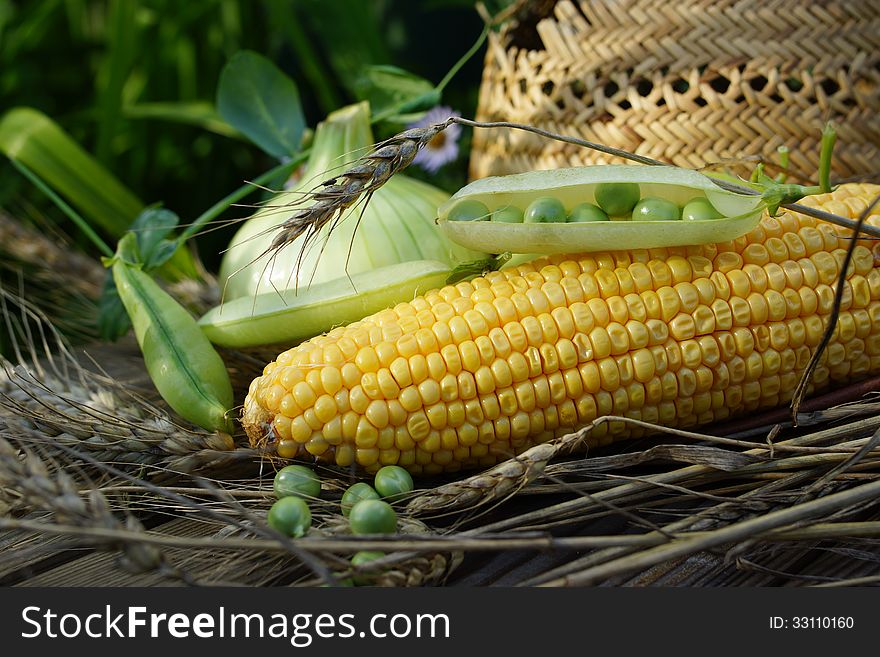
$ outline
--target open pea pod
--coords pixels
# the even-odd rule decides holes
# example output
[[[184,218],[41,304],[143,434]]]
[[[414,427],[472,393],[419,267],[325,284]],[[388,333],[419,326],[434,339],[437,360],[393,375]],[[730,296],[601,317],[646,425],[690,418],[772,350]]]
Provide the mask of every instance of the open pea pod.
[[[526,173],[480,179],[464,187],[439,209],[438,224],[451,240],[468,248],[489,253],[511,252],[544,254],[663,247],[728,241],[747,233],[759,223],[763,206],[759,196],[737,194],[720,188],[709,178],[692,170],[663,166],[629,165],[597,165]],[[568,212],[580,204],[597,204],[597,189],[615,183],[630,183],[638,186],[638,196],[643,199],[661,199],[681,208],[695,199],[705,199],[717,213],[718,218],[689,220],[636,220],[629,217],[612,217],[610,221],[565,222],[565,218],[533,223],[528,223],[528,207],[538,199],[555,199]],[[525,224],[494,219],[500,210],[527,214]],[[474,212],[474,208],[484,208],[484,212]]]
[[[327,326],[337,326],[352,322],[435,288],[442,287],[451,271],[449,264],[428,260],[417,260],[391,265],[311,285],[301,285],[298,289],[274,290],[251,296],[240,297],[209,310],[199,321],[199,325],[211,342],[224,347],[241,348],[280,343],[294,344],[327,330]]]

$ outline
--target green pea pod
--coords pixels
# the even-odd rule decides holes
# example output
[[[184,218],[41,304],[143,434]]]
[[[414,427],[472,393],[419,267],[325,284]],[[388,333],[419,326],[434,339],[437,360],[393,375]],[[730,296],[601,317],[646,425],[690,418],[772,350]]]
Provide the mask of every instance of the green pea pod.
[[[233,393],[228,373],[221,358],[201,330],[194,318],[150,277],[137,266],[118,255],[112,261],[113,276],[124,306],[130,318],[149,373],[159,393],[172,409],[182,417],[205,429],[231,432],[232,424],[227,414],[233,403]],[[120,252],[124,253],[129,244],[122,244],[134,236],[130,233],[120,241]]]
[[[360,319],[406,299],[444,285],[451,272],[449,265],[438,261],[418,260],[384,267],[294,289],[264,292],[252,297],[240,297],[209,310],[199,321],[199,326],[213,343],[224,347],[239,348],[271,344],[294,344],[324,331],[328,325],[343,325]],[[340,272],[344,270],[344,263],[339,263]]]
[[[438,225],[454,241],[468,248],[489,253],[509,252],[549,254],[664,247],[728,241],[747,233],[758,224],[765,204],[760,197],[738,194],[721,189],[710,178],[691,170],[665,166],[623,165],[597,165],[526,173],[480,179],[464,187],[439,209]],[[652,197],[670,201],[680,208],[695,198],[705,198],[719,214],[719,218],[684,222],[676,220],[622,220],[595,222],[544,223],[458,222],[447,220],[459,203],[476,201],[484,205],[490,213],[502,207],[526,208],[538,198],[551,197],[560,201],[567,211],[583,203],[596,203],[596,189],[602,183],[636,183],[642,199]]]

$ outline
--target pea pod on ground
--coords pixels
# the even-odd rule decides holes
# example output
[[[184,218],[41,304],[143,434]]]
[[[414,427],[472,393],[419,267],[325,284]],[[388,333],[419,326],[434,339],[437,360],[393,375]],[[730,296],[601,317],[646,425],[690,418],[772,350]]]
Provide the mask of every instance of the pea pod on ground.
[[[182,417],[205,429],[229,432],[233,428],[228,412],[233,403],[233,391],[225,365],[192,316],[137,265],[118,255],[112,260],[112,272],[121,299],[130,318],[149,373],[159,393],[172,409]],[[134,248],[134,235],[130,233],[120,241],[119,253],[131,252]]]

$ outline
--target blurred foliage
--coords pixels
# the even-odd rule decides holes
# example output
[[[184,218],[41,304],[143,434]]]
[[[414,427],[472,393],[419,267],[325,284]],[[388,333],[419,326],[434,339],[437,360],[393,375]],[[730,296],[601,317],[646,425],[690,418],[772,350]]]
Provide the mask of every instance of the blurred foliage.
[[[32,106],[53,119],[146,203],[160,202],[177,213],[185,225],[230,191],[278,163],[222,121],[214,106],[221,69],[236,52],[246,49],[265,55],[297,83],[307,125],[313,126],[331,110],[354,101],[366,66],[390,64],[437,83],[478,37],[483,23],[469,0],[161,0],[0,0],[0,112],[15,106]],[[44,213],[65,228],[67,219],[6,160],[0,162],[0,205],[19,215]],[[471,117],[475,111],[484,49],[470,60],[443,93],[442,102]],[[199,249],[208,267],[213,268],[234,227],[199,236]],[[458,161],[431,178],[433,184],[453,190],[465,182],[466,140]],[[232,208],[223,218],[244,217],[251,212],[246,208]],[[383,124],[377,131],[377,138],[403,127]],[[504,0],[487,3],[491,12],[499,9]],[[77,243],[95,252],[80,235]]]

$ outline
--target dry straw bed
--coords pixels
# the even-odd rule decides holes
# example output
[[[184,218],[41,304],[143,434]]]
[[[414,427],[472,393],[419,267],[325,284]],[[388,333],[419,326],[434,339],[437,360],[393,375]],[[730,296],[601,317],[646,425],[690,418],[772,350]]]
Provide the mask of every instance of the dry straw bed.
[[[6,511],[0,523],[7,558],[0,580],[8,584],[75,584],[98,583],[312,585],[349,573],[345,557],[361,549],[385,550],[380,583],[385,585],[466,584],[569,585],[604,584],[814,584],[867,583],[877,581],[877,539],[880,534],[878,403],[871,400],[802,415],[812,429],[778,435],[772,446],[731,437],[673,431],[667,440],[647,440],[595,456],[546,462],[550,455],[567,452],[584,434],[571,435],[469,478],[419,490],[397,507],[402,520],[400,535],[375,539],[350,537],[338,510],[338,498],[348,481],[341,473],[323,472],[323,500],[312,503],[316,526],[307,538],[289,542],[266,533],[264,515],[271,502],[271,466],[240,479],[205,479],[179,474],[174,485],[157,486],[113,466],[103,465],[79,451],[7,435],[0,451],[0,479]]]
[[[875,583],[879,575],[877,543],[880,532],[880,403],[872,392],[880,387],[876,379],[808,401],[799,412],[797,429],[777,413],[706,433],[666,430],[662,436],[621,444],[584,457],[577,447],[591,427],[532,449],[489,470],[450,481],[430,481],[397,505],[402,533],[391,537],[365,539],[349,535],[337,503],[353,474],[322,469],[323,498],[312,502],[315,527],[306,539],[284,541],[266,529],[265,514],[271,504],[272,463],[248,449],[210,442],[225,439],[176,426],[163,409],[64,355],[9,369],[0,397],[0,541],[5,555],[0,581],[6,585],[179,584],[317,585],[349,575],[348,555],[363,549],[381,549],[389,555],[374,564],[378,584],[391,586],[453,584],[562,585],[628,584],[747,585]],[[131,354],[126,344],[104,351],[106,362]],[[602,418],[598,422],[635,422],[625,418]]]

